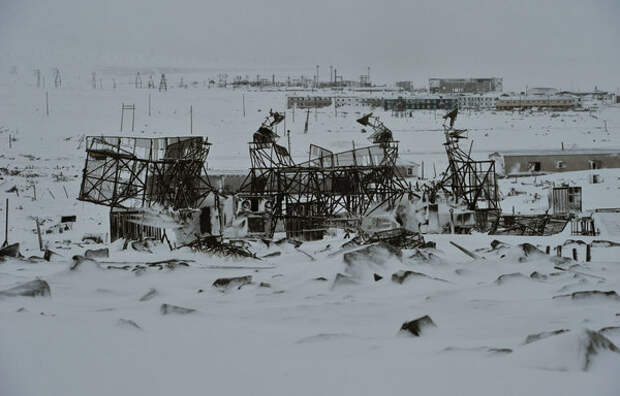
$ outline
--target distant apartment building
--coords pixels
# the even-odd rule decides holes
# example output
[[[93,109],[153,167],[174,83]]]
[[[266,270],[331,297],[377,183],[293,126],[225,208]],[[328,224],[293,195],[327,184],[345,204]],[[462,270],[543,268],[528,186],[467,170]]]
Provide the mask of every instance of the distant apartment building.
[[[429,93],[441,93],[445,94],[450,93],[476,93],[503,92],[503,78],[479,78],[457,79],[435,78],[431,78],[429,81]]]
[[[295,107],[299,109],[328,107],[334,104],[336,108],[347,106],[379,108],[394,111],[421,110],[425,109],[430,110],[442,109],[443,110],[449,110],[458,106],[457,98],[438,95],[427,95],[423,96],[403,97],[365,96],[287,96],[287,108],[291,108]]]
[[[533,150],[498,152],[489,155],[489,158],[495,161],[497,173],[504,176],[535,175],[559,172],[591,170],[610,168],[620,168],[620,149],[593,149],[547,150]]]
[[[534,96],[500,96],[496,102],[496,110],[503,110],[526,109],[539,108],[558,110],[568,110],[576,107],[579,103],[577,99],[569,96],[547,96],[538,95]]]
[[[332,98],[336,107],[350,106],[373,107],[382,107],[384,99],[382,97],[364,96],[337,96]]]
[[[495,109],[496,107],[497,96],[487,95],[461,95],[456,98],[459,109]]]
[[[404,97],[385,99],[383,101],[385,110],[399,111],[416,110],[437,110],[435,109],[449,110],[457,107],[457,99],[453,97],[448,97],[428,95],[429,96]]]

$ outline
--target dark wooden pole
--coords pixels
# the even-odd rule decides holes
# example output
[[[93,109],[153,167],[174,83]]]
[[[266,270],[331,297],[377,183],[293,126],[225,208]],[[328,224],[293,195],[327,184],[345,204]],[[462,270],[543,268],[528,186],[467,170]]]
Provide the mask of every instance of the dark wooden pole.
[[[40,251],[43,251],[43,244],[42,240],[40,227],[38,219],[38,217],[35,219],[37,232],[38,236],[38,239]]]
[[[5,240],[3,244],[3,246],[7,246],[8,244],[8,226],[9,206],[9,200],[7,197],[6,201],[5,226]]]

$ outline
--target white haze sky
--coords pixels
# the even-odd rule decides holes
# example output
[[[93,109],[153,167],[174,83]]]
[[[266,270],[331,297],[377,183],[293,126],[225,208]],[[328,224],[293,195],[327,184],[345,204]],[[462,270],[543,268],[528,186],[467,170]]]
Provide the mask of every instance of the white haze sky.
[[[0,66],[6,69],[13,65],[23,68],[59,67],[63,70],[116,66],[147,67],[186,67],[227,68],[255,76],[257,70],[263,70],[265,74],[314,74],[314,65],[320,64],[321,79],[328,79],[329,65],[334,65],[347,79],[357,79],[370,65],[372,80],[380,82],[412,79],[417,86],[426,85],[428,77],[503,77],[505,90],[521,90],[526,86],[552,86],[569,89],[591,89],[595,86],[614,91],[620,86],[620,0],[517,0],[507,1],[331,0],[266,0],[228,1],[154,0],[142,1],[120,0],[0,0]]]

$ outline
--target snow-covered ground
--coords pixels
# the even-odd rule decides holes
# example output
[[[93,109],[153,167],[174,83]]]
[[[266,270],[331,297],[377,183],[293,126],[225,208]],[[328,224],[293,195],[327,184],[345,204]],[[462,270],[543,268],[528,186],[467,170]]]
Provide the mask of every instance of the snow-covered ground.
[[[400,258],[380,248],[374,263],[363,259],[346,260],[337,250],[346,240],[342,234],[300,246],[253,244],[259,258],[275,251],[281,254],[260,260],[221,258],[156,245],[151,253],[123,249],[120,241],[110,245],[81,242],[84,233],[107,234],[107,208],[76,201],[84,161],[84,135],[119,133],[121,103],[136,104],[136,126],[132,136],[172,136],[189,134],[189,109],[192,105],[194,134],[208,136],[213,145],[209,159],[210,168],[244,169],[248,166],[247,143],[269,109],[284,110],[285,93],[200,88],[172,88],[167,92],[131,88],[126,84],[93,90],[85,78],[66,81],[63,89],[48,88],[50,116],[45,115],[45,89],[36,89],[21,78],[5,75],[0,81],[0,165],[1,219],[5,216],[4,198],[9,198],[9,242],[20,242],[23,256],[40,256],[34,219],[42,220],[43,242],[56,253],[49,261],[9,259],[0,263],[0,291],[40,278],[49,284],[51,297],[0,297],[0,395],[77,395],[218,393],[223,394],[391,394],[401,393],[454,394],[518,394],[619,395],[620,356],[597,337],[601,335],[620,346],[620,329],[587,333],[620,324],[620,296],[571,293],[582,291],[620,291],[620,248],[594,243],[591,263],[583,262],[585,247],[577,242],[564,245],[563,256],[570,257],[572,247],[578,248],[578,262],[550,258],[519,244],[556,247],[571,238],[569,231],[553,237],[498,237],[509,245],[490,249],[491,235],[426,235],[426,239],[437,243],[437,250],[404,251]],[[483,158],[500,149],[579,147],[620,147],[620,107],[603,106],[596,112],[536,113],[462,112],[456,126],[470,129],[474,156]],[[545,182],[573,181],[584,188],[584,209],[619,206],[619,170],[600,170],[604,183],[588,185],[588,171],[500,181],[504,197],[512,187],[527,194],[507,197],[501,206],[528,214],[546,209]],[[366,109],[328,109],[310,113],[308,134],[303,133],[306,113],[287,111],[286,129],[290,129],[294,157],[303,161],[311,142],[338,151],[368,143],[355,121]],[[403,158],[425,163],[427,176],[445,169],[440,112],[416,111],[413,118],[398,118],[379,110],[382,121],[394,131]],[[436,326],[425,328],[419,338],[398,331],[403,323],[429,314]],[[109,247],[111,257],[83,263],[71,272],[72,256],[100,247]],[[212,285],[217,278],[252,275],[252,283],[223,291]],[[132,271],[136,264],[171,259],[185,260],[189,266]],[[77,215],[73,229],[60,233],[55,226],[62,215]],[[568,331],[525,344],[526,336],[563,329]],[[413,274],[401,284],[391,279],[401,269],[426,275]],[[477,260],[462,254],[450,241],[478,252]],[[196,310],[185,314],[162,308],[162,303]],[[139,301],[152,287],[158,292],[147,301]],[[603,236],[582,238],[586,242],[614,237]],[[146,105],[151,94],[151,117]],[[128,270],[106,268],[129,265]]]

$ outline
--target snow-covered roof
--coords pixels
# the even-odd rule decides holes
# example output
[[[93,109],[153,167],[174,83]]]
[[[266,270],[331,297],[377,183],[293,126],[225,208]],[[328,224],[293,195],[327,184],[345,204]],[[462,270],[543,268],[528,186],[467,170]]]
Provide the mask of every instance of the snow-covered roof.
[[[489,157],[498,155],[506,157],[507,156],[537,156],[560,155],[586,155],[590,154],[611,155],[620,155],[620,148],[582,148],[580,149],[567,149],[563,150],[559,149],[541,149],[508,151],[504,151],[492,153]]]
[[[569,96],[552,95],[546,96],[548,95],[515,95],[513,96],[500,96],[499,99],[502,100],[532,100],[536,101],[545,100],[561,100],[574,99]]]
[[[417,163],[412,161],[399,158],[396,161],[396,165],[399,166],[417,167],[421,166]]]

